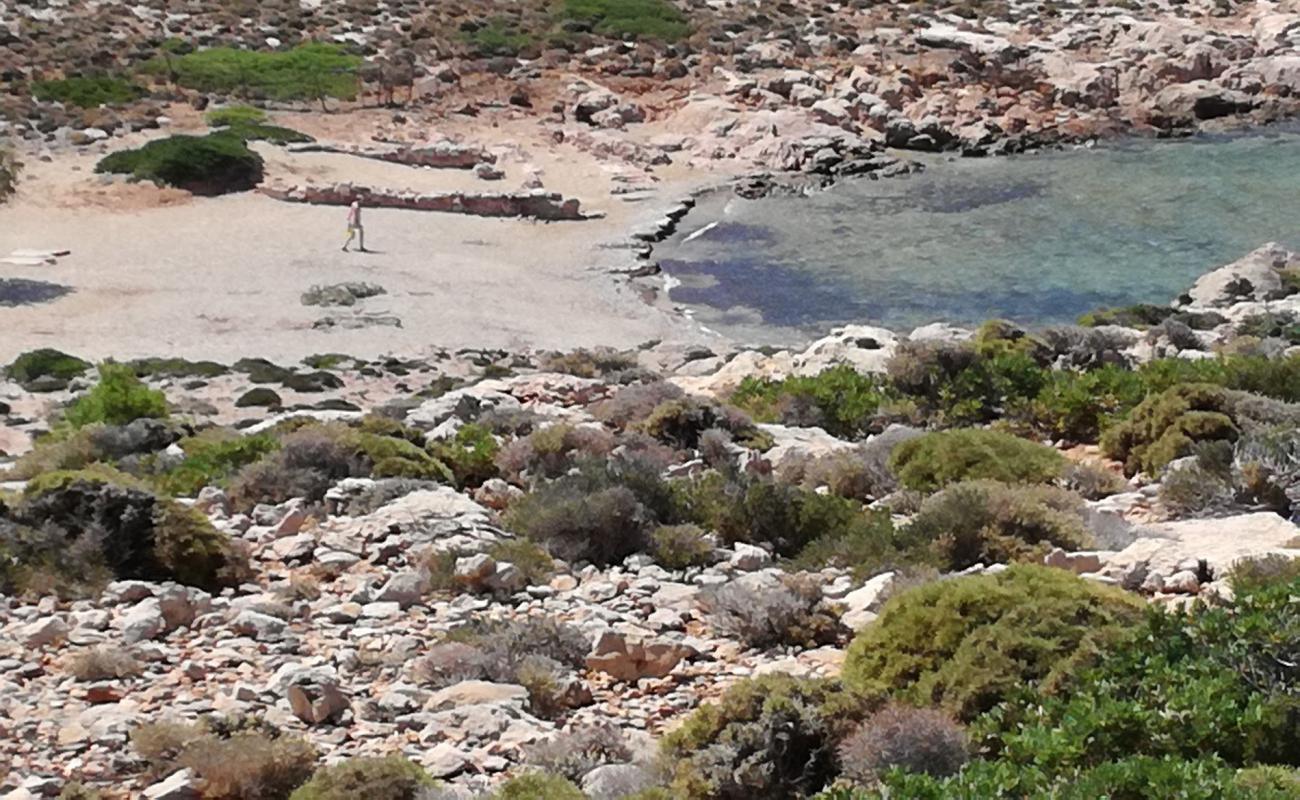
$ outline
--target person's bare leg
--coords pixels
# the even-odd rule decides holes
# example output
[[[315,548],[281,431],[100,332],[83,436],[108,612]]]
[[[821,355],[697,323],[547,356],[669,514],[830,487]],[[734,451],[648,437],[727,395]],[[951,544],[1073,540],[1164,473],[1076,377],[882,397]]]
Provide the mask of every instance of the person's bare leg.
[[[359,238],[359,252],[368,252],[365,247],[364,242],[364,227],[358,227],[357,231]]]
[[[354,237],[355,233],[354,229],[349,228],[348,231],[347,238],[342,248],[341,248],[343,252],[347,252],[348,246],[351,242]]]

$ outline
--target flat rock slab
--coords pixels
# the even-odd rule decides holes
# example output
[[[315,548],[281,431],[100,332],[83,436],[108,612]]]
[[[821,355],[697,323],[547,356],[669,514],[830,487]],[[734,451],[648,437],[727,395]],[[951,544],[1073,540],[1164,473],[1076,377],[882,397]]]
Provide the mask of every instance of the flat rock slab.
[[[1143,536],[1107,560],[1107,567],[1147,564],[1151,572],[1169,574],[1177,571],[1179,563],[1189,559],[1204,560],[1216,575],[1223,573],[1239,560],[1277,554],[1300,557],[1300,527],[1273,513],[1260,512],[1217,519],[1191,520],[1156,524],[1148,527]]]

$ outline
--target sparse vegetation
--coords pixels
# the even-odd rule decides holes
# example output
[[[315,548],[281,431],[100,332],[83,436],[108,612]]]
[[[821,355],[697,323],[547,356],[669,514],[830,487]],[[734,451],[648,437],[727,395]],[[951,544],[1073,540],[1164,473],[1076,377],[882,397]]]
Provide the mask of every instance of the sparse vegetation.
[[[381,758],[352,758],[335,765],[321,768],[309,780],[290,794],[290,800],[350,800],[363,797],[375,800],[419,800],[421,789],[435,785],[435,781],[417,764],[397,755]]]
[[[36,81],[32,87],[32,93],[39,100],[59,103],[86,109],[107,105],[123,105],[134,101],[146,95],[145,90],[125,78],[111,75],[91,75],[87,76],[75,76],[59,79]]]
[[[138,419],[161,419],[167,416],[166,396],[160,391],[148,388],[136,376],[129,366],[107,362],[98,366],[99,381],[90,391],[76,400],[65,412],[64,421],[74,428],[79,428],[92,424],[124,425]]]
[[[357,75],[362,60],[334,44],[308,43],[291,50],[278,52],[245,50],[226,47],[206,48],[168,59],[177,83],[187,88],[229,96],[284,101],[317,101],[325,111],[327,99],[355,99],[359,87]]]

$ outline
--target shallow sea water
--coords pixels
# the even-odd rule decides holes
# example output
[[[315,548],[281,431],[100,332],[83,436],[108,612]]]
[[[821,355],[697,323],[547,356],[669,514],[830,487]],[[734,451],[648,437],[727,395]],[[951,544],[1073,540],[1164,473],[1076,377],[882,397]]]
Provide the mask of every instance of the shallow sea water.
[[[1300,248],[1300,127],[1291,126],[1247,135],[1206,137],[1170,142],[1133,142],[998,159],[935,159],[922,174],[895,180],[854,180],[808,197],[773,197],[750,202],[724,192],[704,199],[673,238],[655,252],[673,285],[669,299],[688,308],[702,323],[745,341],[789,341],[849,321],[903,329],[939,320],[963,324],[1000,316],[1028,324],[1067,322],[1096,307],[1141,302],[1168,303],[1208,269],[1232,261],[1269,240]]]

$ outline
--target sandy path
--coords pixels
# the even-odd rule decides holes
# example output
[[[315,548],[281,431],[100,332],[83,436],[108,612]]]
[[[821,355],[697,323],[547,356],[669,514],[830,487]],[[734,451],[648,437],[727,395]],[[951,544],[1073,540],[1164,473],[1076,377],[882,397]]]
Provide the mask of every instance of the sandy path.
[[[608,213],[603,220],[547,224],[384,209],[366,209],[367,244],[376,254],[342,253],[344,209],[282,203],[254,193],[136,208],[64,207],[69,191],[81,197],[97,180],[87,175],[98,155],[84,154],[31,165],[17,199],[0,210],[0,256],[18,248],[71,249],[72,255],[47,268],[0,265],[0,276],[45,280],[73,287],[73,293],[47,304],[0,309],[0,363],[34,347],[52,346],[87,357],[129,357],[164,354],[227,360],[254,355],[289,361],[319,352],[342,352],[368,358],[388,353],[418,355],[437,347],[519,347],[633,346],[651,339],[694,340],[703,336],[685,321],[652,308],[605,272],[627,261],[627,252],[601,246],[657,213],[655,208],[683,195],[698,175],[668,175],[653,199],[631,204],[609,194],[620,171],[582,156],[548,149],[527,151],[527,165],[542,170],[547,188],[583,199],[584,207]],[[269,158],[268,174],[287,179],[350,180],[380,186],[400,185],[423,189],[474,187],[472,175],[461,171],[414,170],[366,159],[332,155],[276,156]],[[312,324],[331,310],[303,306],[298,297],[312,284],[362,280],[383,285],[389,294],[366,301],[358,308],[398,316],[403,327],[315,330]],[[518,145],[501,148],[507,179],[479,189],[517,189],[526,172]],[[100,191],[114,198],[122,186]]]

